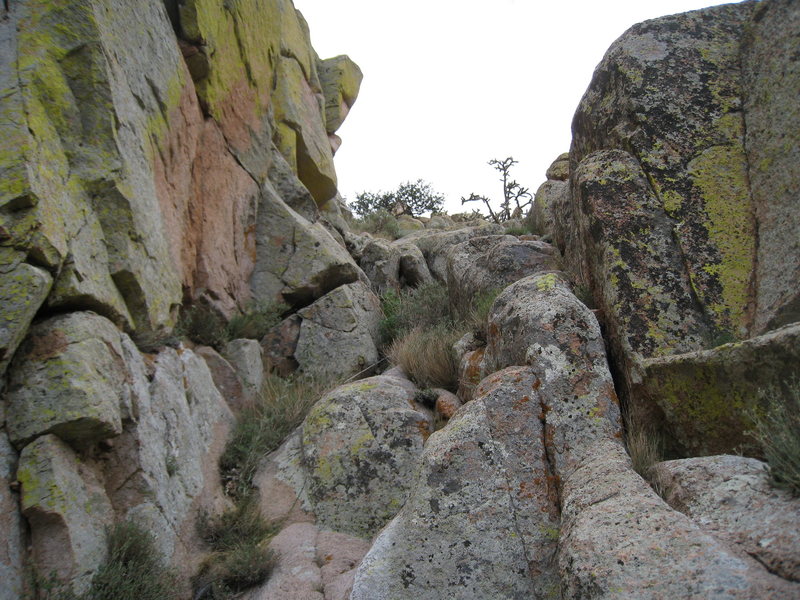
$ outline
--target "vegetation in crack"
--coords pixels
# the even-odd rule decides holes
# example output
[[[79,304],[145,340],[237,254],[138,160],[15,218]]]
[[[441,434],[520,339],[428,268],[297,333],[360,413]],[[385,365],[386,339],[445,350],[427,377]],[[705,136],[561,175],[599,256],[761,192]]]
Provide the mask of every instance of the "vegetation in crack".
[[[751,415],[756,426],[752,433],[763,449],[764,456],[768,462],[771,482],[776,487],[787,490],[795,496],[800,496],[800,377],[794,376],[779,385],[775,385],[762,390],[760,395],[764,410]]]
[[[152,535],[136,523],[125,521],[110,527],[107,536],[108,555],[94,575],[88,590],[80,594],[74,593],[70,587],[59,580],[55,574],[45,577],[35,573],[30,573],[28,590],[24,600],[179,600],[176,572],[167,567],[157,549]]]

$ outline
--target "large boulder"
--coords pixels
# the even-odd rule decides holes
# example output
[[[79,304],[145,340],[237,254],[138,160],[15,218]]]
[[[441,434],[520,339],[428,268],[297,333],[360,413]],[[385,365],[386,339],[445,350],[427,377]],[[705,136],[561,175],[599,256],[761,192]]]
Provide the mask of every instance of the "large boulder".
[[[294,357],[301,372],[323,381],[335,381],[365,372],[373,368],[379,360],[377,346],[379,338],[379,323],[382,316],[379,300],[366,284],[359,281],[337,288],[297,313],[301,321],[294,353]]]
[[[427,263],[430,272],[434,279],[443,283],[447,282],[447,253],[451,246],[467,241],[475,237],[491,235],[500,235],[504,233],[504,227],[498,224],[487,224],[482,226],[464,227],[458,229],[445,231],[433,230],[426,230],[410,233],[403,238],[403,242],[413,244],[419,248]]]
[[[0,539],[4,540],[0,544],[0,579],[5,583],[0,590],[0,600],[17,600],[21,597],[24,577],[22,564],[25,551],[23,541],[23,519],[19,512],[19,494],[11,489],[9,485],[1,485],[0,490]],[[14,481],[16,472],[18,457],[16,452],[11,445],[5,432],[0,429],[0,481]]]
[[[335,134],[348,114],[358,95],[363,75],[359,67],[349,57],[341,55],[336,57],[324,60],[319,63],[319,78],[325,98],[325,116],[326,130],[329,135]]]
[[[477,302],[487,295],[498,293],[513,282],[540,271],[552,269],[554,248],[547,243],[536,241],[523,241],[511,235],[477,237],[451,247],[447,254],[447,284],[452,312],[467,318]]]
[[[554,481],[545,453],[542,425],[536,391],[537,378],[529,368],[512,368],[483,383],[481,392],[429,440],[412,483],[412,494],[397,517],[380,533],[357,572],[352,600],[394,600],[417,598],[502,598],[547,597],[558,590],[558,581],[552,562],[558,537],[559,522]]]
[[[253,296],[263,300],[283,301],[293,306],[309,304],[339,286],[356,281],[359,275],[359,269],[345,249],[341,247],[320,222],[312,223],[288,206],[275,191],[271,184],[266,183],[263,188],[256,229],[256,262],[251,281]]]
[[[392,242],[378,238],[369,238],[364,240],[358,239],[351,239],[351,244],[358,257],[358,263],[371,282],[374,291],[379,295],[391,291],[398,291],[407,287],[415,287],[432,282],[433,278],[422,253],[417,246],[402,239]]]
[[[17,354],[11,370],[7,395],[8,404],[7,427],[11,442],[21,447],[38,436],[51,433],[76,446],[86,445],[122,434],[123,411],[129,411],[138,390],[131,383],[119,331],[110,321],[96,314],[76,312],[46,320],[34,326]]]
[[[302,425],[302,453],[308,484],[308,497],[319,524],[329,529],[366,538],[372,537],[404,504],[415,468],[425,442],[433,429],[432,417],[414,408],[414,392],[391,377],[377,376],[342,386],[325,395],[312,409]]]
[[[784,384],[800,363],[800,324],[793,324],[741,342],[725,344],[712,349],[645,360],[642,364],[642,382],[636,389],[640,407],[648,400],[663,412],[666,423],[667,440],[674,451],[693,456],[745,451],[761,455],[761,449],[751,436],[754,415],[768,408],[767,401],[780,402],[791,393]]]
[[[560,154],[546,171],[547,180],[537,188],[532,207],[526,219],[529,229],[540,235],[549,236],[553,234],[553,218],[562,210],[569,187],[568,183],[569,173],[569,153]]]

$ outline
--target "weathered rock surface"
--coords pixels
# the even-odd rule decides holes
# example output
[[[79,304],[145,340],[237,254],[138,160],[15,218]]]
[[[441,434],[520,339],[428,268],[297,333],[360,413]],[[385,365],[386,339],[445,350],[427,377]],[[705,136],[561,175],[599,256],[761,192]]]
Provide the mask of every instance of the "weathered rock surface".
[[[358,257],[358,263],[371,282],[374,291],[378,294],[382,294],[388,291],[397,291],[406,287],[415,287],[434,281],[424,257],[418,247],[408,242],[403,238],[394,242],[372,237],[362,240],[351,240],[351,244]]]
[[[44,321],[32,328],[13,363],[7,396],[8,402],[7,428],[12,443],[21,447],[38,436],[52,432],[73,445],[87,445],[122,433],[122,414],[124,406],[131,406],[137,391],[130,383],[119,331],[110,321],[93,313],[71,313]]]
[[[308,480],[308,496],[319,525],[337,531],[366,538],[370,537],[396,514],[405,501],[414,469],[424,443],[432,431],[432,419],[414,407],[413,392],[393,378],[378,376],[342,386],[327,394],[312,409],[302,426],[302,452]]]
[[[800,532],[797,527],[800,517],[800,501],[785,491],[776,489],[770,485],[767,475],[767,465],[755,459],[730,455],[722,455],[661,462],[657,467],[660,480],[667,491],[666,500],[674,508],[689,516],[706,531],[759,561],[769,571],[794,582],[800,582]]]
[[[562,526],[558,560],[562,586],[562,596],[569,598],[687,598],[703,597],[736,598],[795,598],[798,591],[797,584],[792,584],[770,573],[757,562],[731,549],[682,514],[669,508],[631,468],[629,459],[618,441],[595,441],[593,453],[571,474],[562,478]]]
[[[45,566],[54,571],[61,580],[71,580],[75,592],[81,592],[87,589],[94,571],[106,557],[105,527],[114,520],[112,508],[98,475],[82,465],[79,456],[68,446],[53,434],[40,437],[24,448],[20,456],[17,478],[21,484],[21,510],[31,526],[31,540],[34,560],[37,565]]]
[[[399,515],[380,533],[356,574],[352,600],[418,598],[502,598],[545,597],[559,588],[551,565],[557,542],[558,510],[552,488],[553,480],[545,455],[540,408],[535,391],[537,377],[527,368],[513,368],[497,376],[440,431],[432,436],[424,451],[420,470],[416,473],[412,493]]]
[[[205,361],[215,386],[232,411],[236,411],[244,407],[245,391],[243,382],[233,365],[211,347],[202,346],[194,349],[195,353]]]
[[[382,315],[379,300],[363,282],[358,282],[339,287],[297,313],[302,320],[294,354],[300,371],[324,381],[337,381],[369,369],[378,362],[378,325]]]
[[[348,56],[339,56],[324,60],[319,63],[319,78],[325,98],[325,116],[326,130],[329,135],[334,134],[342,124],[358,95],[363,75],[359,67]]]
[[[447,254],[447,283],[451,312],[467,318],[477,302],[493,293],[498,293],[508,285],[524,277],[553,267],[553,247],[546,243],[535,241],[522,241],[512,235],[476,237],[468,241],[452,246]]]
[[[800,361],[800,324],[792,324],[742,342],[730,343],[711,349],[646,360],[642,363],[642,383],[636,390],[643,400],[650,400],[662,410],[668,424],[669,438],[677,450],[693,456],[715,454],[745,450],[759,454],[761,450],[748,433],[753,427],[752,415],[766,402],[765,395],[774,396],[777,400],[790,393],[783,384],[795,372]]]
[[[557,157],[547,170],[546,174],[547,180],[537,188],[532,207],[526,219],[530,229],[540,235],[549,236],[553,234],[553,223],[554,215],[558,215],[567,201],[569,186],[568,182],[569,172],[569,153],[563,153]],[[559,246],[563,251],[564,245]]]
[[[340,286],[358,280],[358,268],[353,260],[335,240],[320,222],[312,223],[287,206],[267,182],[263,189],[262,202],[259,212],[256,232],[257,254],[255,269],[251,280],[252,292],[255,298],[282,301],[293,306],[307,305]]]
[[[666,17],[635,25],[613,44],[597,69],[575,115],[570,160],[575,168],[595,150],[624,149],[638,161],[646,177],[644,187],[653,197],[651,223],[666,226],[680,248],[684,262],[675,270],[675,276],[689,277],[697,301],[715,329],[738,337],[746,335],[752,322],[750,287],[756,258],[756,229],[748,185],[741,97],[740,39],[755,5],[742,2]],[[598,228],[612,239],[625,234],[620,223]],[[578,197],[572,197],[577,206],[586,206]],[[602,182],[602,169],[593,180]],[[624,254],[618,257],[627,262],[631,257]]]
[[[0,429],[0,479],[3,483],[0,487],[0,551],[0,578],[3,582],[0,592],[0,600],[16,600],[21,597],[23,581],[22,563],[25,549],[23,543],[23,519],[19,512],[19,497],[6,482],[10,482],[16,479],[17,462],[18,458],[17,454],[11,445],[5,432]]]
[[[240,401],[244,406],[255,400],[261,389],[264,377],[264,365],[261,345],[256,340],[248,339],[236,339],[225,345],[224,355],[233,367],[241,380],[243,385],[243,395]]]
[[[796,51],[796,36],[800,23],[800,13],[792,0],[779,0],[758,4],[744,39],[742,54],[742,91],[745,120],[749,183],[758,227],[758,245],[755,299],[756,307],[754,333],[761,333],[770,328],[800,320],[800,239],[798,235],[800,224],[796,201],[800,194],[800,179],[796,166],[800,157],[800,110],[795,99],[800,88],[800,71]]]
[[[7,271],[3,268],[0,272],[0,305],[3,309],[0,319],[0,377],[5,373],[6,368],[22,340],[36,312],[46,298],[52,283],[52,278],[46,271],[30,265],[22,263]]]
[[[447,282],[447,253],[451,246],[467,241],[475,237],[490,235],[503,235],[504,227],[498,224],[488,224],[483,226],[467,227],[448,231],[426,230],[410,233],[403,238],[403,242],[415,244],[422,253],[427,263],[431,275],[437,280],[443,283]]]

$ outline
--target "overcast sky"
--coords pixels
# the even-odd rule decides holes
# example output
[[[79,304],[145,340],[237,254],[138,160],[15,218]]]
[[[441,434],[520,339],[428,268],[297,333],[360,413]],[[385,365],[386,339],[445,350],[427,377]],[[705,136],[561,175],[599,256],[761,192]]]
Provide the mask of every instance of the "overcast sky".
[[[460,198],[474,192],[498,200],[502,190],[495,171],[485,163],[490,159],[512,156],[519,162],[512,173],[518,182],[535,192],[553,158],[569,149],[571,119],[593,71],[612,42],[633,24],[652,18],[722,3],[697,0],[561,0],[557,2],[533,0],[404,0],[399,2],[368,0],[293,0],[310,25],[312,43],[322,59],[347,53],[365,73],[358,101],[338,133],[344,141],[335,158],[341,193],[350,201],[361,191],[392,190],[405,181],[423,178],[447,198],[445,207],[449,213],[461,212]]]

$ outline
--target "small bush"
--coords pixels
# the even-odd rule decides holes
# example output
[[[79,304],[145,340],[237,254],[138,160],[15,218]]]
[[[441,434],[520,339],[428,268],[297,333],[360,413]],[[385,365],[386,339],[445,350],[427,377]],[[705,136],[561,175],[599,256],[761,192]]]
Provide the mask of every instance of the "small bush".
[[[429,327],[416,327],[394,341],[387,352],[392,362],[401,366],[410,379],[423,388],[439,387],[455,391],[457,387],[458,373],[458,361],[452,347],[464,334],[450,323],[440,323]]]
[[[800,496],[800,380],[796,377],[784,383],[784,386],[774,386],[762,391],[761,399],[765,407],[763,413],[752,415],[755,425],[754,436],[761,445],[769,467],[772,483],[777,487],[786,489],[796,496]]]
[[[198,522],[198,533],[213,551],[195,583],[199,596],[219,600],[231,597],[234,593],[263,582],[269,575],[274,567],[276,560],[274,555],[268,548],[268,542],[276,532],[276,527],[266,522],[260,512],[256,495],[252,494],[242,500],[233,508],[216,517],[202,516]]]
[[[401,233],[400,226],[395,216],[394,216],[386,210],[381,209],[353,222],[351,227],[356,231],[368,233],[391,240],[395,240],[401,237]]]
[[[386,346],[415,327],[429,327],[444,322],[448,323],[452,321],[450,313],[448,291],[445,285],[434,282],[398,293],[391,291],[383,295],[381,301],[384,317],[380,325],[382,345]]]
[[[503,290],[503,288],[494,288],[478,294],[473,300],[467,312],[466,323],[477,339],[485,342],[487,338],[488,316],[492,305],[497,297]]]
[[[187,338],[198,344],[209,346],[219,349],[229,340],[225,321],[219,313],[205,304],[197,304],[182,308],[175,332],[176,336]]]
[[[79,595],[72,592],[69,585],[58,580],[54,575],[46,578],[33,574],[29,579],[30,589],[25,597],[34,600],[179,600],[177,578],[173,571],[165,566],[156,549],[152,535],[141,527],[131,522],[123,522],[112,527],[107,534],[108,558],[98,569],[93,578],[89,590]]]
[[[324,389],[320,384],[305,379],[285,380],[275,375],[267,375],[255,403],[241,412],[220,461],[221,477],[226,490],[234,498],[245,498],[251,491],[253,478],[260,463],[264,456],[279,446],[282,442],[302,421],[315,402],[322,396]]]
[[[530,228],[526,222],[522,225],[516,225],[505,228],[505,234],[508,235],[518,236],[527,235],[531,234],[532,232]]]

